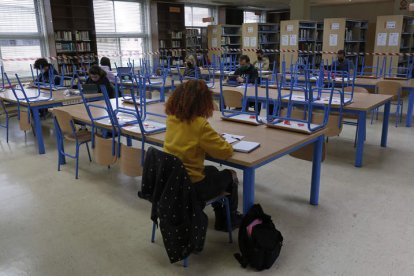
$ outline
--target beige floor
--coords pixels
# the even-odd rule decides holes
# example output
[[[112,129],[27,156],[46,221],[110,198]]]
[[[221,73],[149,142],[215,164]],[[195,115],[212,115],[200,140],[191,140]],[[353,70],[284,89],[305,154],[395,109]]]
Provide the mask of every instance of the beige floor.
[[[6,145],[4,129],[0,132],[0,275],[232,275],[251,274],[252,270],[243,270],[232,256],[238,250],[237,243],[230,245],[226,242],[226,235],[211,230],[211,219],[205,249],[201,254],[190,258],[190,268],[184,269],[178,264],[169,264],[160,238],[153,244],[149,242],[151,227],[149,216],[151,204],[136,197],[141,180],[122,176],[116,166],[110,170],[87,161],[86,151],[82,151],[79,180],[74,180],[74,162],[69,160],[61,172],[57,172],[55,143],[53,132],[45,127],[47,155],[38,155],[33,136],[30,132],[25,143],[24,135],[15,128],[11,131],[11,142]],[[273,218],[275,223],[284,235],[285,241],[281,255],[276,264],[264,275],[414,275],[414,256],[414,129],[390,126],[389,148],[379,148],[381,123],[377,122],[368,128],[363,169],[353,167],[354,155],[353,140],[354,128],[347,126],[340,138],[329,139],[328,157],[322,168],[320,204],[317,208],[308,204],[311,163],[286,157],[257,170],[256,199]],[[213,217],[211,209],[207,209],[209,217]]]

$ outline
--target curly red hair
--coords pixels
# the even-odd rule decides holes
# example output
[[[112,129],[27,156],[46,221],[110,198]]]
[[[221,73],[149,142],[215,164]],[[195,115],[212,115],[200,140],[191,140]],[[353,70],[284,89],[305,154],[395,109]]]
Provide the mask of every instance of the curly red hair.
[[[179,120],[187,122],[191,122],[197,117],[201,117],[208,118],[213,115],[214,108],[212,91],[206,85],[205,81],[201,80],[191,80],[179,85],[168,100],[166,104],[166,114],[176,116]]]

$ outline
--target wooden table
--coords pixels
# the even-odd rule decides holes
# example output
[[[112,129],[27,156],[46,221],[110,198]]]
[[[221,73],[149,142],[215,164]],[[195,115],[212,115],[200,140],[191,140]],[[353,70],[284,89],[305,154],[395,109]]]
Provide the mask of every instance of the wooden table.
[[[27,103],[25,100],[18,101],[15,97],[11,89],[7,89],[0,93],[0,97],[3,101],[13,103],[17,103],[24,107],[28,108],[28,109],[32,116],[33,120],[34,128],[37,140],[38,146],[39,154],[45,154],[45,149],[43,136],[40,117],[39,110],[42,109],[51,108],[66,105],[75,104],[79,104],[83,102],[80,95],[74,95],[66,96],[63,90],[52,91],[52,99],[45,101],[36,101]],[[39,94],[36,88],[25,88],[25,91],[28,97],[33,97]],[[101,100],[102,98],[102,94],[93,94],[84,96],[90,101]],[[51,93],[47,90],[42,90],[42,96],[49,97]],[[17,96],[20,98],[24,98],[22,91],[16,91]]]
[[[153,79],[154,83],[152,84],[146,84],[146,88],[152,90],[156,90],[160,92],[160,101],[163,102],[165,101],[165,92],[169,90],[174,90],[176,86],[176,83],[179,82],[179,81],[171,77],[167,77],[164,87],[162,84],[163,83],[155,83],[162,79]],[[130,81],[124,81],[121,83],[127,86],[132,86],[132,82]]]
[[[221,112],[214,112],[213,117],[209,120],[213,128],[220,133],[228,133],[246,136],[245,140],[259,142],[261,147],[248,154],[242,153],[235,153],[232,157],[227,160],[213,160],[213,161],[243,170],[243,209],[246,213],[254,203],[255,179],[255,170],[283,156],[293,152],[309,144],[314,144],[314,152],[312,166],[310,204],[317,205],[319,200],[319,193],[322,151],[325,129],[317,132],[310,135],[268,128],[264,126],[254,126],[230,122],[221,120]],[[68,112],[78,121],[89,125],[91,121],[83,105],[75,105],[55,108],[60,110],[64,110]],[[165,133],[159,133],[146,136],[146,141],[151,144],[162,146],[165,139]],[[157,114],[164,114],[164,106],[161,102],[147,107],[148,110]],[[123,130],[123,135],[125,135],[139,140],[143,138],[139,131]],[[94,109],[93,116],[103,116],[106,111]],[[104,125],[98,127],[107,128],[110,126]],[[105,105],[102,101],[95,103]]]
[[[345,113],[357,115],[358,127],[356,155],[355,156],[355,167],[362,167],[363,163],[363,158],[365,138],[366,128],[366,119],[369,112],[379,107],[384,106],[384,116],[381,137],[381,147],[387,147],[388,128],[392,96],[387,95],[354,93],[353,103],[344,106],[343,111]],[[258,87],[258,101],[266,101],[266,89],[262,87]],[[253,100],[255,97],[255,87],[248,87],[245,95]],[[223,86],[223,90],[235,90],[244,93],[244,87],[227,87]],[[269,97],[273,99],[277,99],[277,89],[269,89]],[[220,89],[218,85],[212,90],[216,97],[220,95]],[[339,111],[339,106],[334,104],[331,105],[331,110],[337,112]],[[283,90],[281,94],[286,95],[291,92],[288,90]]]
[[[410,79],[406,80],[391,80],[400,83],[403,89],[409,92],[408,108],[406,118],[406,127],[411,127],[412,125],[412,121],[414,106],[414,79]],[[382,78],[377,79],[361,78],[357,78],[355,81],[355,85],[370,88],[375,88],[376,84],[380,81],[387,80]]]

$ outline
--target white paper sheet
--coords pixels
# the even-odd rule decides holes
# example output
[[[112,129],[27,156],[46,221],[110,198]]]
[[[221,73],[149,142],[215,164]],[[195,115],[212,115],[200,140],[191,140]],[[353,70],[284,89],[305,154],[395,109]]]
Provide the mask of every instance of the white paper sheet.
[[[387,42],[387,33],[378,33],[377,36],[377,46],[386,46]]]
[[[253,27],[248,27],[247,30],[248,33],[253,33]]]
[[[249,37],[244,37],[243,40],[243,46],[246,47],[250,47],[250,41]]]
[[[293,25],[287,25],[287,32],[292,32],[293,30]]]
[[[387,21],[386,24],[386,29],[395,29],[396,27],[396,21]]]
[[[217,42],[217,38],[212,38],[212,46],[213,48],[217,47],[218,43]]]
[[[281,46],[288,46],[289,44],[289,36],[287,35],[282,35],[281,40]]]
[[[336,34],[330,34],[329,37],[329,46],[337,46],[338,44],[338,35]]]
[[[250,47],[257,47],[257,38],[255,37],[250,37]]]
[[[390,33],[389,35],[389,39],[388,46],[398,46],[399,42],[399,33]]]
[[[297,44],[297,35],[290,35],[290,46],[296,46]]]
[[[339,30],[340,24],[338,23],[332,23],[331,26],[331,30]]]

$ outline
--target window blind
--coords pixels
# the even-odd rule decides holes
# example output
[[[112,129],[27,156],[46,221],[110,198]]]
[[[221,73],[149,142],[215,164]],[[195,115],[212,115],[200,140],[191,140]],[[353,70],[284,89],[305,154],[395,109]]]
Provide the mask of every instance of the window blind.
[[[38,26],[37,15],[38,17],[37,11],[34,0],[0,0],[0,33],[35,33],[39,32]]]

